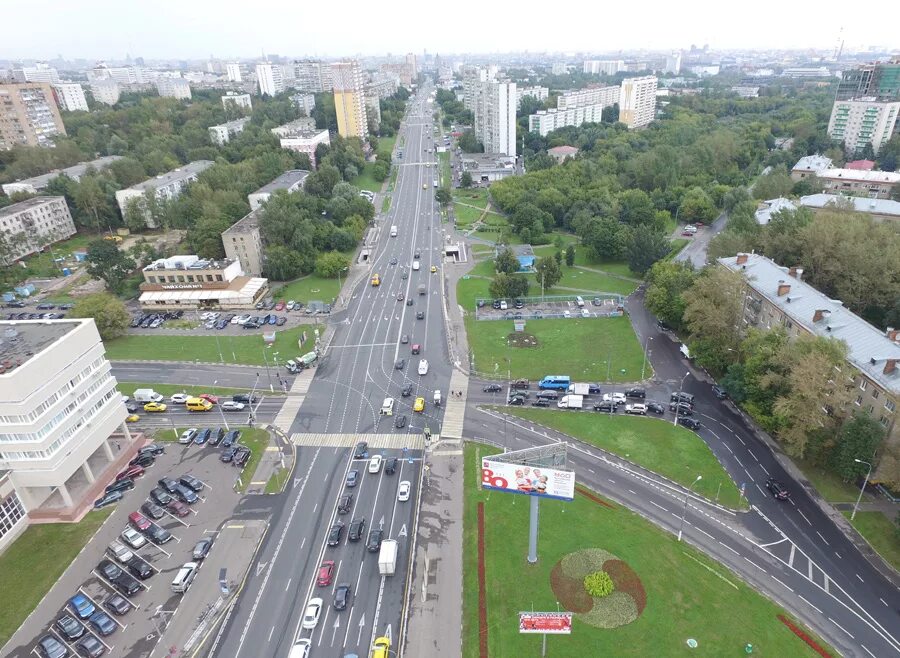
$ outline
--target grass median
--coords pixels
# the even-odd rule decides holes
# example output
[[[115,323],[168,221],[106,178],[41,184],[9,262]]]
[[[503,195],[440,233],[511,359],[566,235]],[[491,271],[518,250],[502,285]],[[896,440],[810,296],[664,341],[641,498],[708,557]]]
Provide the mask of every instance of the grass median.
[[[309,275],[282,285],[273,291],[273,298],[284,301],[294,300],[306,303],[310,301],[321,301],[329,304],[339,294],[339,284],[337,278],[325,278],[314,275]],[[353,252],[343,252],[352,262]],[[303,312],[294,311],[295,314]]]
[[[897,524],[888,519],[883,513],[875,511],[869,512],[857,512],[856,517],[850,522],[853,526],[868,542],[878,554],[896,570],[900,571],[900,531],[898,531]],[[846,511],[842,513],[849,519],[852,513]]]
[[[243,388],[222,387],[216,386],[168,384],[137,382],[128,382],[118,381],[118,389],[126,395],[132,396],[135,389],[150,388],[167,398],[177,393],[183,393],[193,397],[205,393],[228,399],[238,393],[248,393],[249,389]],[[276,390],[273,394],[261,387],[254,394],[258,396],[283,396],[282,392]]]
[[[518,613],[523,610],[556,611],[585,605],[582,583],[576,579],[562,580],[557,564],[572,553],[602,550],[622,561],[616,564],[604,561],[602,569],[617,572],[616,589],[608,598],[615,606],[587,598],[588,611],[576,614],[571,634],[547,637],[548,656],[671,656],[688,654],[687,639],[697,640],[699,652],[707,656],[744,656],[747,643],[753,644],[754,656],[817,656],[815,652],[776,617],[785,612],[742,582],[727,569],[624,508],[607,504],[596,495],[577,493],[574,502],[541,501],[537,565],[526,563],[529,504],[524,496],[479,490],[479,457],[496,451],[483,445],[467,444],[465,450],[463,657],[479,657],[478,504],[484,504],[487,650],[491,656],[541,656],[542,635],[518,633]],[[619,623],[633,617],[632,622],[603,629],[597,623]],[[830,647],[812,638],[834,655]]]
[[[104,510],[89,512],[81,522],[32,525],[0,556],[0,591],[5,593],[3,604],[0,608],[0,647],[5,644],[47,593],[113,510],[111,507]]]

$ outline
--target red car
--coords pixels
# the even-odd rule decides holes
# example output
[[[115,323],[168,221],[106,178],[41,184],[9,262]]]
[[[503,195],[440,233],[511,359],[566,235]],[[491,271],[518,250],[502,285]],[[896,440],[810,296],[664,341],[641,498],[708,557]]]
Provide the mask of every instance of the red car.
[[[200,394],[198,397],[206,400],[213,404],[217,404],[219,397],[214,395],[203,393],[205,394]]]
[[[134,478],[144,475],[144,468],[138,465],[132,465],[118,474],[115,479],[117,481],[121,480],[125,478]]]
[[[327,586],[331,584],[335,567],[335,562],[330,560],[328,561],[324,561],[320,567],[318,572],[317,585],[321,587]]]
[[[275,306],[275,311],[280,311],[284,310],[285,306],[285,302],[283,301],[279,301]]]
[[[130,523],[138,530],[142,532],[147,530],[151,525],[151,523],[145,516],[138,512],[131,512],[128,518]]]
[[[180,501],[176,500],[172,500],[167,506],[168,510],[179,517],[187,516],[191,512],[188,506]]]

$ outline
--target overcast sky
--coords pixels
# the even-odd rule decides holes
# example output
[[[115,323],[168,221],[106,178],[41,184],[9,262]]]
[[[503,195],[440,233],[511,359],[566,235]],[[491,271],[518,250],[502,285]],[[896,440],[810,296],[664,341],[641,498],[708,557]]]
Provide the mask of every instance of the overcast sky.
[[[0,58],[51,58],[59,54],[66,58],[121,59],[127,54],[149,58],[257,57],[264,51],[281,55],[347,56],[392,53],[490,53],[516,50],[545,51],[610,51],[620,49],[666,50],[708,43],[713,48],[835,48],[841,25],[832,17],[846,13],[827,9],[838,0],[821,0],[817,5],[786,0],[760,0],[738,3],[704,0],[624,2],[524,0],[477,0],[435,3],[418,0],[341,0],[330,2],[303,0],[0,0],[0,12],[14,29],[3,30]],[[899,48],[897,26],[900,21],[900,2],[884,0],[877,18],[843,26],[848,49],[871,45]]]

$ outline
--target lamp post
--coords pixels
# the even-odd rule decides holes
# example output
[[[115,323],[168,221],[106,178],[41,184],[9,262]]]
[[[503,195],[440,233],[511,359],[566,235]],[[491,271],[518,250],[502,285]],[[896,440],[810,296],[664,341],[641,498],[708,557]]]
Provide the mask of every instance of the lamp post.
[[[230,431],[228,423],[221,405],[217,402],[215,406],[217,406],[220,412],[226,431]],[[213,382],[214,387],[218,384],[218,379]]]
[[[641,380],[644,380],[646,362],[647,362],[649,347],[649,343],[654,338],[648,337],[645,344],[642,367],[641,374]]]
[[[863,460],[857,459],[853,459],[857,463],[862,463],[868,465],[868,471],[856,502],[853,511],[851,515],[851,521],[853,521],[857,512],[861,499],[869,478],[871,474],[872,467],[872,463]]]
[[[683,512],[681,518],[679,530],[677,540],[680,542],[682,539],[682,535],[686,512],[688,497],[692,490],[695,485],[702,479],[702,475],[698,475],[697,477],[691,485],[685,495],[684,501]]]
[[[272,384],[271,375],[269,368],[266,352],[266,348],[264,346],[263,353],[267,376],[270,388],[270,392],[274,392],[274,388]]]
[[[341,277],[341,273],[349,270],[346,266],[345,268],[341,268],[338,272],[338,280],[339,284],[338,299],[339,304],[343,304],[342,296],[341,292],[342,290]]]
[[[681,381],[679,388],[679,396],[676,402],[675,412],[675,416],[673,422],[673,427],[677,425],[678,417],[678,413],[680,408],[681,400],[681,393],[683,389],[683,383],[687,376],[691,373],[687,371]]]

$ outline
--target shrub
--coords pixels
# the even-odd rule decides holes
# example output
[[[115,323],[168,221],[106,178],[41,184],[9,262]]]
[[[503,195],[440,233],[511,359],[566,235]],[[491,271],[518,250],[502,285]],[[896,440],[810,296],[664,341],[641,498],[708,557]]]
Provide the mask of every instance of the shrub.
[[[605,597],[612,593],[614,589],[614,585],[612,579],[609,574],[604,571],[597,571],[587,575],[584,579],[584,588],[592,597]]]

